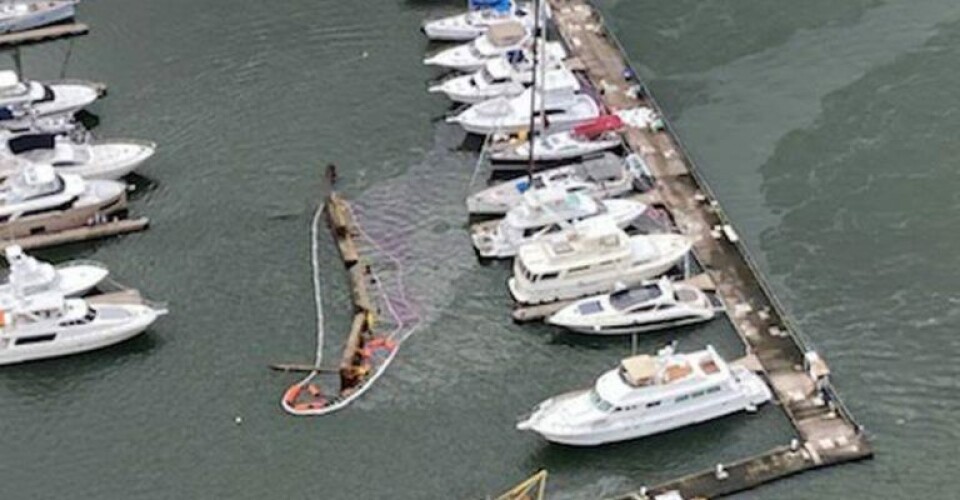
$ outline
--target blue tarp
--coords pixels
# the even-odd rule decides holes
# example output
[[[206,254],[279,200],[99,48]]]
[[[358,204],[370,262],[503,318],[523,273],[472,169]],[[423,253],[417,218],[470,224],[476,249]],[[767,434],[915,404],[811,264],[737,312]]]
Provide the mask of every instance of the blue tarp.
[[[512,4],[511,0],[468,0],[469,10],[492,9],[502,12],[508,12],[512,9]]]

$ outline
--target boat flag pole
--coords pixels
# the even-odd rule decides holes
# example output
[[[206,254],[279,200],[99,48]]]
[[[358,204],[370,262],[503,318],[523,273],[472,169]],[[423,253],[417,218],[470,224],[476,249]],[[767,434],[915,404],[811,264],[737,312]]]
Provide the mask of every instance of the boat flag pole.
[[[534,167],[534,130],[536,122],[536,103],[537,81],[537,73],[539,61],[538,40],[540,33],[541,0],[534,0],[533,5],[535,10],[534,15],[534,24],[532,54],[533,63],[532,74],[532,80],[530,106],[530,115],[528,135],[528,181],[532,186]],[[541,108],[543,104],[541,101]]]

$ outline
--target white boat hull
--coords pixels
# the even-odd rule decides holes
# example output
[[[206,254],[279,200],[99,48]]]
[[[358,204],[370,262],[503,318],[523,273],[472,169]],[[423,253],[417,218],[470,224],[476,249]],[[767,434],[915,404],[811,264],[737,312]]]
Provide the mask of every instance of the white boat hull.
[[[24,31],[56,23],[70,19],[75,16],[75,2],[69,1],[59,2],[54,6],[23,15],[5,19],[0,19],[0,34]]]
[[[757,398],[751,399],[742,394],[734,394],[722,400],[715,400],[691,412],[689,408],[684,411],[661,414],[654,419],[636,421],[629,424],[614,425],[587,433],[572,432],[568,433],[538,429],[535,424],[528,429],[539,434],[548,441],[559,444],[574,446],[595,446],[640,438],[702,423],[743,411],[753,410],[770,398]]]
[[[51,358],[81,353],[103,348],[125,341],[142,333],[151,325],[162,312],[155,311],[146,306],[139,306],[151,312],[142,314],[130,322],[104,328],[98,331],[83,334],[67,335],[49,342],[21,345],[14,345],[11,339],[0,336],[0,365],[6,365]]]

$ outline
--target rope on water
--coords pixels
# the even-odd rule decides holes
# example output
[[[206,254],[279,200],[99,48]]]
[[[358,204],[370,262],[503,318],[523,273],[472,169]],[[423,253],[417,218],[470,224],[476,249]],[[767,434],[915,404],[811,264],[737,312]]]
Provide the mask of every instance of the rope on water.
[[[311,229],[311,235],[312,241],[311,248],[312,256],[311,260],[312,264],[313,281],[315,296],[315,304],[317,319],[317,347],[314,366],[320,366],[322,361],[325,330],[324,329],[324,318],[322,300],[322,293],[320,277],[319,258],[319,244],[318,227],[326,204],[320,204],[314,216]]]

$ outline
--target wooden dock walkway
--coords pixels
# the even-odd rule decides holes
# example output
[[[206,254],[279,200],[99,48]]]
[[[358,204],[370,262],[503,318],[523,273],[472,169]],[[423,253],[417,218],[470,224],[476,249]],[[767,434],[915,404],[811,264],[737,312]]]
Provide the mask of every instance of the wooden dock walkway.
[[[631,493],[619,498],[647,498],[673,490],[678,491],[682,498],[710,498],[742,490],[808,469],[872,456],[872,449],[862,430],[842,403],[831,385],[825,363],[805,345],[789,322],[712,193],[686,155],[670,124],[664,120],[665,130],[659,131],[629,129],[624,136],[629,149],[642,155],[656,180],[655,197],[668,211],[680,230],[694,240],[694,253],[726,308],[747,352],[758,360],[781,406],[795,427],[799,443],[795,450],[781,448],[726,466],[726,474],[717,474],[714,468],[643,491]],[[608,29],[602,16],[589,0],[549,0],[553,13],[552,20],[571,54],[577,59],[611,111],[646,106],[661,111],[629,63],[616,38]]]
[[[60,24],[33,29],[25,31],[11,33],[0,35],[0,50],[4,50],[26,45],[40,43],[48,41],[85,35],[89,32],[89,28],[86,24],[73,22],[75,23]]]

